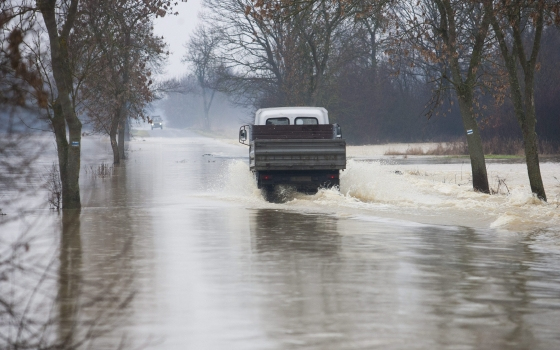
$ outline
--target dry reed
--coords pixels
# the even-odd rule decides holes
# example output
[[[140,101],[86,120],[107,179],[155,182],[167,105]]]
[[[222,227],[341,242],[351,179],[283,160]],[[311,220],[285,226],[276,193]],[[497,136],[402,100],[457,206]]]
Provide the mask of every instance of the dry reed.
[[[392,149],[387,150],[383,155],[400,155],[404,156],[413,155],[468,155],[468,147],[466,142],[460,141],[454,141],[456,142],[438,143],[433,147],[424,149],[418,146],[409,147],[405,152]],[[483,148],[486,155],[511,155],[524,156],[524,146],[523,141],[518,139],[494,137],[483,141]],[[560,154],[560,143],[553,142],[545,140],[539,140],[539,155],[556,155]]]

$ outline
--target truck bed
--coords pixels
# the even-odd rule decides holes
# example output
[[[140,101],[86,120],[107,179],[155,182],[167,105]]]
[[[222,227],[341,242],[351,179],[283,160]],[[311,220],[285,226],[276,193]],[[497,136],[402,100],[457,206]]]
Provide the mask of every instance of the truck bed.
[[[344,139],[332,139],[332,135],[330,139],[323,138],[309,139],[263,139],[257,138],[250,142],[250,169],[253,171],[276,170],[340,170],[346,168],[346,144]]]
[[[324,125],[251,125],[251,140],[262,139],[331,139],[335,138],[335,131],[332,124],[328,124]]]

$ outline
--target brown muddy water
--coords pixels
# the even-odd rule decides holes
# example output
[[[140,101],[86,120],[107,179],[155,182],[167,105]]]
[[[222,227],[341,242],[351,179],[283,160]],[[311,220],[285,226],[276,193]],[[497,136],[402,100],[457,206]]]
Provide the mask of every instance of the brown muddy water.
[[[418,194],[415,206],[408,201],[364,199],[343,190],[342,194],[328,191],[311,196],[286,192],[285,203],[273,204],[263,201],[251,180],[244,161],[248,149],[170,129],[150,131],[151,136],[131,141],[128,160],[109,177],[96,176],[90,172],[82,174],[84,208],[78,213],[59,214],[44,208],[35,209],[16,220],[2,222],[2,243],[24,238],[31,246],[20,258],[25,270],[11,272],[0,282],[2,293],[27,304],[29,315],[45,323],[43,343],[86,344],[96,349],[138,348],[177,349],[560,349],[560,256],[558,228],[550,227],[519,231],[498,229],[491,225],[498,216],[482,219],[488,213],[486,207],[460,209],[441,204],[441,197]],[[110,150],[99,140],[84,141],[84,169],[110,160]],[[1,322],[1,342],[32,334],[30,330],[18,333],[16,322]],[[384,187],[400,188],[402,178],[392,172],[383,178]],[[346,180],[361,181],[358,172]]]

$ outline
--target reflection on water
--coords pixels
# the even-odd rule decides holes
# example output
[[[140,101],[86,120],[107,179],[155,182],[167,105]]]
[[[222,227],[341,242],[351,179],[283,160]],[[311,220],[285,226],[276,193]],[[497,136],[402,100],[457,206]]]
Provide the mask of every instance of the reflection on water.
[[[535,296],[526,286],[536,277],[530,267],[538,257],[527,244],[512,237],[498,237],[490,232],[478,232],[469,228],[462,228],[455,232],[444,233],[432,228],[424,228],[417,233],[422,237],[421,244],[416,244],[410,257],[410,264],[419,268],[414,287],[424,294],[423,302],[426,306],[426,321],[431,320],[435,339],[439,345],[450,346],[457,344],[483,344],[488,348],[505,348],[513,346],[520,349],[549,348],[547,337],[536,337],[541,326],[547,326],[536,320],[528,321],[539,306],[530,303]],[[550,292],[558,289],[558,284]]]
[[[123,345],[124,333],[122,328],[129,312],[129,307],[134,295],[134,274],[130,266],[131,256],[131,240],[124,233],[117,239],[112,239],[102,231],[96,236],[101,239],[96,242],[94,237],[82,234],[84,224],[79,211],[63,211],[59,255],[58,295],[56,300],[58,307],[57,327],[58,331],[58,347],[66,349],[75,349],[84,347],[103,348],[116,348]],[[101,220],[106,224],[111,224],[111,220]],[[124,217],[119,216],[119,223]]]
[[[322,256],[336,255],[340,246],[340,236],[337,230],[337,220],[333,217],[326,216],[308,215],[304,216],[293,212],[269,209],[256,210],[250,221],[251,227],[251,237],[253,241],[255,251],[260,253],[265,252],[273,252],[282,251],[286,253],[300,254],[302,253],[323,255]]]
[[[13,241],[2,247],[2,252],[8,259],[0,261],[0,349],[70,349],[89,348],[116,349],[122,342],[124,332],[123,328],[135,290],[133,270],[130,266],[131,256],[131,241],[123,235],[104,246],[94,246],[89,234],[84,234],[84,214],[79,211],[64,210],[40,221],[41,225],[32,226],[20,236],[15,236]],[[124,217],[119,214],[118,222]]]
[[[142,152],[135,153],[126,167],[126,186],[118,182],[105,184],[119,187],[106,192],[103,201],[118,203],[118,207],[88,209],[82,215],[84,263],[93,257],[103,261],[107,249],[124,237],[130,237],[132,249],[123,270],[97,270],[99,278],[109,273],[122,277],[134,269],[136,297],[129,307],[130,313],[122,323],[132,338],[149,336],[160,341],[154,348],[171,349],[409,349],[486,348],[545,349],[556,348],[560,341],[556,325],[560,323],[560,259],[556,252],[541,252],[529,237],[460,227],[425,226],[404,222],[392,222],[369,216],[340,216],[321,213],[300,213],[263,202],[261,209],[253,201],[250,207],[197,195],[211,187],[223,166],[201,156],[225,149],[210,142],[200,141],[204,145],[173,143],[165,146],[142,144]],[[106,343],[114,344],[115,339],[109,338]]]
[[[57,327],[60,341],[75,344],[85,340],[93,348],[107,349],[118,348],[125,334],[131,340],[123,348],[139,348],[146,341],[158,349],[483,349],[559,349],[560,299],[560,253],[535,241],[538,237],[460,227],[430,226],[379,219],[372,213],[364,216],[321,213],[315,206],[314,212],[300,213],[289,210],[289,206],[256,201],[240,203],[224,201],[207,193],[225,166],[207,158],[228,148],[203,139],[189,143],[139,142],[127,163],[112,178],[95,179],[80,215],[64,215],[62,224],[57,282],[53,288],[59,295]]]
[[[62,228],[59,252],[60,250],[58,299],[59,317],[59,343],[69,347],[76,343],[75,334],[78,329],[77,325],[78,321],[79,300],[82,276],[82,248],[80,232],[80,211],[64,210],[62,216]]]
[[[356,220],[336,220],[314,216],[268,210],[260,210],[252,217],[251,232],[254,252],[258,253],[251,266],[253,274],[268,293],[261,308],[267,310],[261,320],[268,339],[274,339],[279,349],[294,344],[310,349],[431,348],[463,347],[468,348],[553,348],[560,339],[551,326],[559,322],[560,272],[547,268],[548,280],[542,280],[543,271],[532,267],[541,266],[543,257],[533,252],[530,246],[516,237],[498,237],[490,232],[477,232],[468,228],[406,227],[390,227],[382,223],[366,223]],[[535,317],[541,313],[545,318]]]

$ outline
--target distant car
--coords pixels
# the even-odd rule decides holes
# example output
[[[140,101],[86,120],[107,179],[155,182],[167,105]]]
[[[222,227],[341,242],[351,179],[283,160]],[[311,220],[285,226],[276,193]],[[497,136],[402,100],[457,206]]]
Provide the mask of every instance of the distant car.
[[[154,128],[158,128],[163,129],[163,121],[161,117],[157,116],[152,119],[151,127],[152,131]]]

